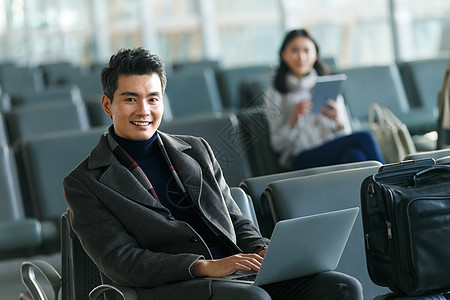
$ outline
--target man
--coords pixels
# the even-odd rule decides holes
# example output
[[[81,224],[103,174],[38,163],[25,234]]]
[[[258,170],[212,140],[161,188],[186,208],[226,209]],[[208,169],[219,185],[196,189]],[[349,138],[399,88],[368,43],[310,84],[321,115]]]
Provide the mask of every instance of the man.
[[[260,236],[251,221],[242,214],[232,198],[219,166],[209,145],[201,138],[165,134],[158,130],[164,110],[162,99],[166,84],[164,65],[159,58],[142,48],[122,50],[112,56],[108,66],[103,69],[101,77],[104,92],[102,103],[105,113],[112,117],[113,124],[85,160],[64,179],[64,189],[73,228],[86,251],[104,274],[117,284],[134,287],[142,299],[294,299],[305,296],[301,299],[325,299],[327,294],[332,300],[344,296],[348,299],[362,299],[360,285],[354,278],[335,272],[327,272],[318,275],[267,286],[263,288],[250,285],[209,280],[203,277],[222,277],[241,270],[259,270],[268,240]]]

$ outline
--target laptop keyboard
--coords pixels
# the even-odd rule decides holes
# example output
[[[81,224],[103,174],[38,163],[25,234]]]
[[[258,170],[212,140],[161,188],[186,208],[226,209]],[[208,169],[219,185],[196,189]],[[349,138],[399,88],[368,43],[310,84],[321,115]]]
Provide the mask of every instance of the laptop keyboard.
[[[249,281],[255,281],[257,273],[258,272],[252,271],[239,271],[234,274],[230,276],[233,278],[231,278],[232,280]]]
[[[244,275],[241,277],[235,277],[231,280],[249,281],[255,281],[256,277],[256,274],[252,274],[250,275]]]

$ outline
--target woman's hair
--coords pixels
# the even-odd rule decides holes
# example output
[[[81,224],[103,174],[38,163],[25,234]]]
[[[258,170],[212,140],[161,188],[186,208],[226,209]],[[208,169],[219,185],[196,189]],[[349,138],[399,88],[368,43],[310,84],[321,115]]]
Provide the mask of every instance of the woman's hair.
[[[276,90],[283,94],[287,93],[289,90],[286,84],[286,77],[290,70],[287,64],[283,61],[282,57],[282,53],[290,42],[295,38],[300,37],[304,37],[310,40],[314,43],[317,54],[317,59],[313,67],[315,69],[319,76],[329,74],[329,70],[325,63],[319,59],[319,48],[317,43],[309,33],[304,29],[296,29],[287,33],[279,51],[279,60],[280,62],[273,81],[273,84]]]
[[[157,74],[159,77],[161,82],[162,92],[164,92],[167,82],[165,67],[161,59],[157,55],[149,53],[150,51],[141,47],[131,49],[121,49],[115,54],[111,56],[108,66],[103,68],[101,74],[101,80],[104,94],[113,102],[113,96],[118,86],[118,77],[121,75],[146,75]]]

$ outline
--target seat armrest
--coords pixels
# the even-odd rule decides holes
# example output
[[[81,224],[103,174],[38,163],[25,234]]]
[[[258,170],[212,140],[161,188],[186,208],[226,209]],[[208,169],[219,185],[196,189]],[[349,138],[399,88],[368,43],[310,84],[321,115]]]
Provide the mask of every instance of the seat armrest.
[[[29,292],[27,291],[28,292],[23,292],[19,294],[19,300],[34,300],[31,296]]]
[[[62,281],[61,276],[55,269],[52,265],[45,261],[41,260],[35,260],[33,261],[26,261],[22,262],[21,269],[21,277],[22,281],[28,290],[31,295],[32,299],[37,300],[47,300],[49,299],[43,290],[36,278],[35,271],[39,271],[50,284],[53,290],[53,299],[58,299],[58,294],[60,289],[62,285]]]
[[[273,199],[272,194],[268,186],[262,193],[260,199],[261,209],[260,224],[264,224],[261,227],[261,231],[263,236],[270,238],[274,229],[275,224],[278,220],[278,216],[277,214],[276,207],[273,203]]]
[[[121,299],[126,300],[138,300],[138,295],[135,289],[129,287],[119,286],[108,284],[103,284],[94,288],[89,294],[89,300],[97,300],[99,296],[108,291],[113,291],[121,297]]]
[[[41,245],[43,240],[41,223],[35,219],[24,219],[22,220],[16,220],[0,222],[0,252],[7,251],[11,251],[23,249],[28,249],[37,247]]]
[[[274,224],[279,221],[279,218],[276,205],[274,202],[273,196],[270,184],[269,184],[262,193],[260,198],[263,215],[265,215],[271,219],[271,220]]]
[[[256,215],[255,210],[252,199],[249,195],[244,192],[244,190],[238,187],[231,187],[230,190],[232,196],[242,213],[250,219],[258,230],[259,232],[259,226]]]

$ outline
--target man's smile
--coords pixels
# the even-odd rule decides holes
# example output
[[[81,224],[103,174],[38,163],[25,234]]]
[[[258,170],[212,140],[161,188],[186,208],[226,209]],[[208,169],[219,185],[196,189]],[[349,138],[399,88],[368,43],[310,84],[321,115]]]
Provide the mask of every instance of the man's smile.
[[[131,121],[132,124],[139,126],[146,126],[151,124],[153,122],[149,121]]]

